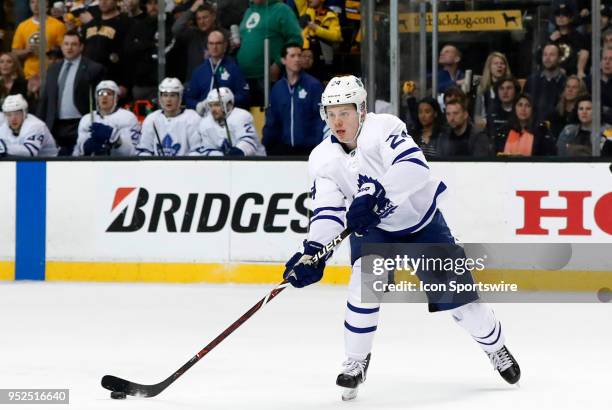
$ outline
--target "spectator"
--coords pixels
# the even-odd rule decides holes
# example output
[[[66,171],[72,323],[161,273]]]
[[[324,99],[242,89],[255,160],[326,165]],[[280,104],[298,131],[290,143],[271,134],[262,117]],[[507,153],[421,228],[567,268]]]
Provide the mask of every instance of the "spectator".
[[[54,1],[50,10],[50,15],[60,22],[63,23],[63,17],[66,12],[67,12],[65,4],[63,1]]]
[[[508,131],[508,122],[513,111],[515,101],[520,92],[520,84],[513,77],[507,77],[497,82],[495,88],[495,92],[497,96],[496,102],[488,114],[487,119],[487,135],[493,140],[497,140],[501,135],[504,140]]]
[[[605,48],[602,50],[601,65],[601,92],[600,99],[602,118],[605,122],[612,124],[612,48]],[[587,85],[587,90],[592,90],[592,77],[588,76],[586,81]]]
[[[118,12],[116,0],[99,0],[99,6],[100,16],[94,18],[90,12],[86,11],[80,14],[80,18],[85,22],[82,31],[85,36],[84,56],[106,67],[108,77],[117,83],[120,88],[120,99],[127,95],[127,87],[129,80],[129,73],[131,69],[126,62],[124,51],[125,40],[130,26],[130,19],[126,16]]]
[[[25,80],[21,66],[18,60],[14,54],[6,52],[2,52],[0,55],[0,104],[9,95],[21,94],[23,96],[28,96],[27,81]]]
[[[568,78],[555,110],[549,119],[551,133],[556,139],[564,127],[574,120],[571,117],[573,114],[577,98],[588,93],[583,81],[575,75]]]
[[[601,4],[601,9],[600,13],[601,19],[601,23],[602,41],[604,38],[604,36],[608,31],[609,33],[612,22],[612,4]]]
[[[241,45],[237,55],[238,63],[249,84],[251,96],[251,103],[255,105],[263,105],[264,95],[264,39],[269,39],[270,71],[271,81],[277,81],[281,75],[281,50],[285,44],[293,43],[301,46],[302,42],[301,31],[298,21],[291,8],[279,0],[253,0],[245,13],[240,26]]]
[[[299,22],[302,28],[303,44],[303,48],[308,49],[313,51],[314,61],[314,70],[317,78],[322,78],[329,68],[333,63],[334,47],[338,46],[342,40],[342,36],[339,19],[337,14],[325,6],[325,0],[308,0],[308,6],[305,11],[300,17]]]
[[[604,50],[607,48],[612,48],[612,28],[609,28],[603,32],[602,35],[602,50]]]
[[[440,133],[443,131],[443,115],[437,101],[431,97],[424,97],[418,103],[418,119],[410,132],[410,134],[419,147],[420,147],[427,159],[436,158],[440,156],[438,145]]]
[[[36,156],[55,156],[58,150],[48,129],[44,123],[33,115],[27,112],[28,106],[27,102],[21,94],[7,96],[3,101],[2,108],[6,121],[0,128],[0,157],[8,155],[15,156],[35,157]]]
[[[281,60],[286,70],[286,75],[274,85],[271,91],[270,104],[266,112],[266,119],[263,131],[263,142],[269,155],[309,155],[310,151],[322,141],[324,124],[320,116],[319,106],[323,89],[321,82],[308,74],[303,72],[300,64],[301,46],[295,42],[283,46],[281,53]]]
[[[468,98],[466,94],[461,90],[461,88],[455,85],[452,85],[446,89],[443,95],[438,96],[438,102],[442,107],[444,112],[447,104],[450,101],[456,100],[466,107],[468,106]]]
[[[113,80],[106,80],[99,83],[96,88],[96,109],[80,119],[78,130],[78,139],[73,152],[74,156],[130,156],[135,154],[135,145],[139,144],[140,134],[140,124],[134,114],[127,110],[117,107],[119,91],[118,85]]]
[[[565,75],[570,75],[577,74],[579,78],[584,78],[589,57],[589,48],[588,39],[582,34],[576,31],[573,26],[571,20],[573,14],[570,7],[564,4],[561,4],[554,10],[555,22],[557,29],[550,36],[550,41],[555,42],[561,51],[560,67],[564,70]]]
[[[141,5],[141,0],[123,0],[122,5],[122,12],[126,14],[130,19],[132,23],[134,23],[139,20],[144,19],[146,16]]]
[[[40,65],[38,55],[40,40],[39,23],[40,17],[39,13],[38,0],[30,0],[30,8],[33,15],[29,18],[19,24],[14,35],[12,45],[12,51],[19,59],[24,61],[24,74],[25,78],[29,83],[28,88],[33,94],[38,94],[40,83]],[[47,50],[60,47],[65,30],[64,25],[56,19],[46,15],[46,38]]]
[[[67,32],[64,36],[62,46],[63,60],[50,66],[47,73],[47,80],[38,107],[37,116],[44,121],[52,133],[60,150],[58,156],[71,156],[78,134],[78,125],[81,117],[91,110],[91,105],[93,100],[92,91],[92,85],[101,81],[105,71],[103,66],[83,56],[83,44],[78,33],[74,32]]]
[[[238,29],[243,16],[249,5],[249,0],[222,0],[216,2],[216,11],[217,13],[219,26],[225,29],[230,28],[235,25],[237,30]]]
[[[459,65],[462,56],[460,51],[455,45],[447,44],[441,49],[438,62],[441,67],[438,71],[437,76],[438,87],[437,88],[438,94],[444,94],[447,89],[448,88],[453,85],[461,85],[464,75],[463,71],[459,69]]]
[[[214,30],[219,30],[216,20],[216,12],[214,7],[202,0],[196,0],[191,7],[178,17],[172,27],[172,32],[177,41],[183,42],[187,44],[187,55],[186,78],[191,78],[193,71],[209,57],[208,53],[207,44],[208,35]],[[195,16],[195,27],[190,27],[189,23]],[[228,37],[227,33],[224,33],[226,38]]]
[[[592,150],[593,144],[601,144],[601,152],[602,156],[612,156],[612,138],[608,137],[612,135],[612,125],[607,124],[603,124],[601,128],[600,137],[593,141],[591,129],[592,127],[592,103],[589,95],[577,98],[575,112],[576,123],[567,125],[560,134],[557,143],[558,155],[563,157],[574,156],[592,156]]]
[[[541,122],[548,118],[553,112],[565,85],[566,78],[559,68],[560,56],[560,50],[558,45],[554,44],[547,44],[542,51],[542,62],[543,70],[532,74],[528,78],[524,88],[524,92],[536,97],[534,109],[534,116],[537,122]]]
[[[232,91],[226,87],[220,87],[209,92],[204,102],[208,105],[208,110],[210,114],[205,116],[200,122],[199,129],[202,140],[202,146],[197,150],[201,155],[210,156],[265,156],[266,150],[261,144],[253,123],[253,117],[248,111],[234,106],[234,97]]]
[[[528,156],[554,153],[554,144],[547,144],[547,140],[551,140],[544,127],[538,126],[534,123],[532,98],[527,94],[520,94],[515,102],[509,122],[508,131],[504,138],[497,138],[495,146],[497,155]],[[553,147],[553,151],[545,149],[547,145]]]
[[[498,52],[492,52],[487,58],[481,78],[476,99],[475,114],[476,123],[479,123],[482,119],[486,119],[496,106],[497,100],[497,94],[495,89],[498,83],[502,78],[511,77],[512,75],[506,56],[502,53]]]
[[[206,109],[205,99],[212,89],[222,87],[228,87],[232,92],[232,103],[241,108],[249,108],[249,87],[242,73],[235,60],[231,57],[225,55],[227,44],[227,40],[223,32],[218,30],[213,30],[208,37],[208,51],[209,57],[199,66],[195,70],[185,93],[185,101],[188,108],[196,109],[201,116]]]
[[[141,156],[156,156],[169,157],[189,155],[199,155],[196,151],[201,145],[201,139],[198,132],[199,123],[201,118],[194,110],[181,108],[183,89],[182,83],[177,78],[166,78],[160,83],[158,97],[161,108],[148,115],[143,122],[141,140],[137,147],[137,154]]]
[[[438,151],[441,156],[460,156],[485,157],[489,155],[489,144],[487,136],[482,132],[477,130],[471,122],[467,108],[464,102],[457,100],[451,100],[446,103],[446,118],[449,128],[439,136]]]
[[[158,51],[158,0],[146,0],[145,3],[146,12],[144,17],[133,21],[132,26],[126,38],[124,53],[128,62],[129,74],[124,78],[129,79],[130,91],[134,100],[152,100],[156,98],[157,93],[158,69],[157,71],[158,61],[157,57]],[[170,26],[171,18],[168,14],[166,17],[166,38],[170,38]]]
[[[311,72],[314,62],[314,55],[311,49],[305,49],[303,51],[302,49],[301,60],[301,66],[304,71],[311,75],[313,75],[312,70]]]

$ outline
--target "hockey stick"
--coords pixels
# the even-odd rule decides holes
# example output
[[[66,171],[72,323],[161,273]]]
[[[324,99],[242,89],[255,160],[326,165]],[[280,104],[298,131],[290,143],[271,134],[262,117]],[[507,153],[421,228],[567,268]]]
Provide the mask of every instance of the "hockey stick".
[[[156,136],[159,148],[159,152],[160,152],[162,157],[165,157],[165,155],[161,141],[161,140],[156,127],[154,121],[152,121],[153,128]]]
[[[286,288],[289,284],[287,280],[283,280],[263,298],[258,302],[188,361],[184,365],[162,382],[151,385],[144,385],[132,382],[110,375],[105,375],[101,381],[101,385],[106,389],[116,392],[122,392],[128,395],[143,397],[153,397],[159,394],[175,381],[226,338],[264,306]],[[350,234],[349,230],[345,229],[315,255],[313,257],[313,262],[315,263],[326,256],[330,254],[332,250]]]

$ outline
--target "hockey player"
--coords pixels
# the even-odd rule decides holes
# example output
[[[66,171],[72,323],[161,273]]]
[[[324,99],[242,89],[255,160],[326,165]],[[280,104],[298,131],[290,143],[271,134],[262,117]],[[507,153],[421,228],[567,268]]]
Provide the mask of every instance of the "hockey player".
[[[352,269],[344,325],[346,362],[335,383],[344,388],[343,399],[348,400],[356,396],[358,386],[365,380],[379,314],[379,303],[361,303],[362,243],[444,243],[453,248],[458,248],[436,204],[438,196],[446,189],[445,185],[432,177],[424,155],[406,131],[405,124],[393,115],[366,113],[366,92],[360,80],[354,76],[334,77],[328,84],[322,96],[321,115],[331,129],[333,135],[320,143],[309,156],[309,172],[312,183],[313,210],[308,236],[302,252],[298,252],[287,262],[284,276],[294,287],[304,287],[322,279],[325,262],[311,263],[312,256],[346,227],[353,233],[350,240]],[[468,294],[464,299],[451,303],[440,303],[427,292],[430,311],[448,311],[454,320],[468,332],[489,357],[494,367],[509,384],[518,383],[521,369],[506,347],[501,325],[488,305],[476,302],[479,296],[475,293]],[[417,274],[422,283],[456,280],[459,276],[443,271],[429,275]],[[471,274],[463,274],[460,279],[473,284]]]
[[[28,103],[21,94],[6,96],[2,105],[2,110],[5,117],[5,121],[0,127],[0,156],[12,155],[13,156],[27,156],[31,157],[40,156],[56,156],[58,151],[54,140],[45,123],[33,115],[28,113]]]
[[[148,115],[143,122],[141,140],[137,148],[138,155],[145,156],[170,156],[199,155],[195,150],[201,145],[201,140],[198,132],[198,128],[201,118],[194,110],[181,108],[181,103],[183,91],[183,84],[176,78],[165,78],[158,87],[158,96],[161,108]]]
[[[253,117],[248,111],[234,106],[234,95],[228,87],[220,87],[209,92],[205,101],[209,113],[201,120],[199,129],[202,140],[202,146],[197,149],[198,153],[207,156],[220,156],[224,155],[231,156],[266,156],[265,148],[261,144],[253,123]]]
[[[138,143],[140,138],[140,124],[134,114],[127,110],[117,107],[119,88],[115,82],[110,80],[100,81],[96,88],[96,110],[88,115],[83,116],[79,123],[78,132],[78,139],[73,152],[73,156],[131,156],[135,154],[135,147]]]

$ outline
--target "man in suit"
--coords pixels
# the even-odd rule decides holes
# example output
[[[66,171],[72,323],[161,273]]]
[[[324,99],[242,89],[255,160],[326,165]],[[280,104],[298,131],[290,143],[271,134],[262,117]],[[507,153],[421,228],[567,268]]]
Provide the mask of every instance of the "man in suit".
[[[93,110],[94,98],[93,91],[98,83],[104,78],[105,69],[102,65],[82,56],[83,48],[83,41],[77,32],[69,31],[64,35],[61,48],[64,60],[53,64],[48,68],[47,79],[38,108],[37,116],[45,122],[52,133],[59,148],[58,156],[71,156],[78,136],[78,125],[82,116]]]

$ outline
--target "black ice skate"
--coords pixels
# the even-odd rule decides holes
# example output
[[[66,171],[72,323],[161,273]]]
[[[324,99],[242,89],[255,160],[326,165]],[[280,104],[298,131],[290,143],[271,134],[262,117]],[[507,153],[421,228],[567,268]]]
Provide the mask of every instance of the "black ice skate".
[[[507,348],[505,346],[492,353],[487,353],[494,367],[500,374],[504,380],[511,384],[515,384],[519,381],[521,374],[519,365]]]
[[[349,359],[343,363],[344,368],[341,374],[338,375],[336,382],[337,385],[344,388],[341,399],[345,401],[354,399],[357,396],[358,386],[366,380],[366,376],[371,354],[368,354],[365,360],[361,361]]]

